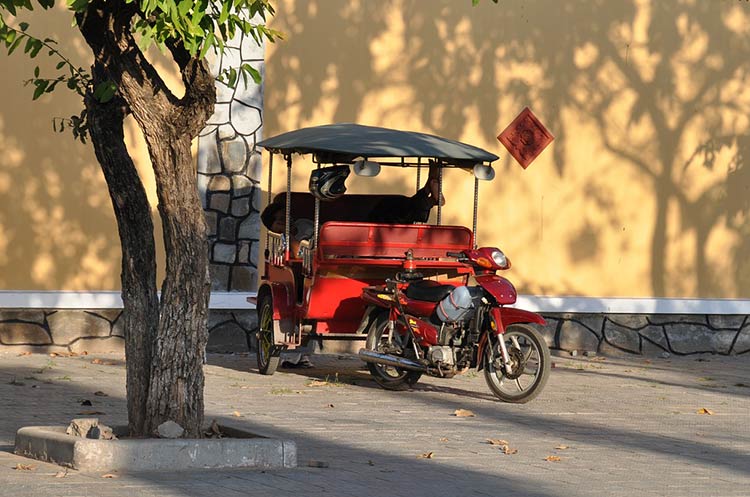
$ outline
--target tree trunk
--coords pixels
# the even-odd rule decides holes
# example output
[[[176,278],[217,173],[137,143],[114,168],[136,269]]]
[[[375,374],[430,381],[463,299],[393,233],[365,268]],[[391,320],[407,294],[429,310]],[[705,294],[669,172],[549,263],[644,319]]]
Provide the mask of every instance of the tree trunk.
[[[117,87],[117,95],[124,100],[145,137],[155,174],[160,216],[162,220],[167,266],[161,294],[159,316],[155,340],[148,356],[126,357],[134,366],[151,372],[138,380],[148,382],[143,431],[149,435],[164,421],[171,420],[181,425],[188,436],[200,437],[203,419],[203,361],[207,339],[208,303],[210,292],[207,229],[198,192],[190,145],[212,113],[216,95],[214,81],[206,62],[191,57],[179,42],[167,39],[167,44],[181,72],[185,90],[184,98],[176,98],[141,52],[130,30],[139,5],[135,2],[92,0],[85,11],[77,14],[78,26],[92,50],[103,80],[111,80]],[[142,282],[124,281],[123,295],[132,291],[145,298]],[[124,222],[138,224],[141,219],[128,219]],[[137,391],[141,395],[144,384],[140,384]]]
[[[117,99],[103,105],[89,94],[85,100],[89,123],[89,129],[96,156],[100,164],[108,186],[117,222],[122,250],[122,269],[121,273],[124,329],[127,364],[127,400],[129,432],[132,436],[146,436],[146,403],[151,372],[150,367],[153,344],[159,319],[159,304],[156,289],[156,273],[155,248],[150,208],[144,187],[125,145],[123,131],[124,110],[122,101]]]
[[[164,129],[153,123],[157,135],[145,132],[156,176],[160,215],[162,220],[167,266],[161,294],[161,310],[156,344],[153,352],[147,412],[148,423],[152,429],[163,421],[172,420],[178,423],[192,436],[200,436],[203,419],[203,361],[208,334],[207,327],[210,289],[207,230],[193,169],[189,137],[165,136]]]

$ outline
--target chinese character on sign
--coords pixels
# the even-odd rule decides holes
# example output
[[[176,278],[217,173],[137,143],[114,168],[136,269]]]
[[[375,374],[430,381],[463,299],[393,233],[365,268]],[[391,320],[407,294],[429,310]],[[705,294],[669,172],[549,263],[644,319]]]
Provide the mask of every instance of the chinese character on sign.
[[[525,170],[541,152],[553,141],[554,138],[527,106],[497,138]]]

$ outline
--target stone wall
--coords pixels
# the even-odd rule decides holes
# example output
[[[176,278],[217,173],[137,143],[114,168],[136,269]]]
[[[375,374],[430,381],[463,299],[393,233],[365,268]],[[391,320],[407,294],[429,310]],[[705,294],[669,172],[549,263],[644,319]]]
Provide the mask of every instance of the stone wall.
[[[199,137],[198,156],[198,182],[209,232],[212,289],[220,291],[251,291],[256,289],[260,230],[261,186],[261,155],[254,145],[261,139],[262,125],[262,87],[249,79],[246,87],[241,79],[233,90],[217,80],[217,101],[214,113]],[[259,47],[251,38],[240,37],[215,64],[214,70],[218,75],[225,67],[236,67],[248,63],[263,73],[263,47]]]
[[[571,352],[595,352],[604,355],[634,354],[647,356],[672,354],[683,355],[706,353],[733,355],[750,352],[750,319],[743,315],[694,315],[588,314],[543,313],[548,325],[541,329],[550,348]]]
[[[49,310],[4,309],[0,311],[0,350],[24,352],[53,353],[97,353],[124,352],[124,341],[121,323],[122,310]],[[212,352],[247,352],[248,341],[247,334],[255,328],[256,316],[255,310],[242,310],[240,311],[211,311],[209,318],[209,337],[208,350]]]

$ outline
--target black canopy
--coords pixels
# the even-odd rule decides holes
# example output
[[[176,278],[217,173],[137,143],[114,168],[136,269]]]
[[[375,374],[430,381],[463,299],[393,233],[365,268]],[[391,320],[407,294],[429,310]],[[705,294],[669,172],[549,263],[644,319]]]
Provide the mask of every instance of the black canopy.
[[[425,158],[440,159],[443,163],[463,167],[472,166],[477,163],[497,161],[498,156],[480,148],[460,142],[428,134],[347,123],[339,123],[305,128],[285,133],[261,141],[257,144],[272,152],[284,154],[295,153],[304,154],[313,153],[319,162],[351,162],[355,157],[374,158]]]

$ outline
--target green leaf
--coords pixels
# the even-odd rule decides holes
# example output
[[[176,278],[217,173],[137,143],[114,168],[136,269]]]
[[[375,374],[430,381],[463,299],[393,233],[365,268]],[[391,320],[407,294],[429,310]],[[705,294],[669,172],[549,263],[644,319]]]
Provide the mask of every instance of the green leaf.
[[[33,83],[37,86],[32,97],[32,101],[37,99],[45,92],[47,85],[47,81],[43,80],[37,80]]]
[[[61,61],[57,63],[56,68],[58,70],[62,69],[65,65],[66,63],[65,61]]]
[[[21,38],[17,38],[10,46],[8,49],[8,55],[12,54],[17,48],[19,46],[23,39]]]
[[[40,71],[39,66],[36,66],[34,70],[34,76],[38,78],[40,73]]]
[[[105,81],[105,82],[98,84],[94,91],[94,97],[101,103],[106,103],[111,100],[114,96],[117,90],[116,85],[111,81]]]
[[[33,47],[30,52],[29,55],[31,58],[35,58],[43,46],[42,42],[38,39],[34,39]]]
[[[20,24],[19,22],[19,28],[20,28],[22,32],[24,32],[28,29],[29,25],[29,24],[25,22],[21,22]]]

